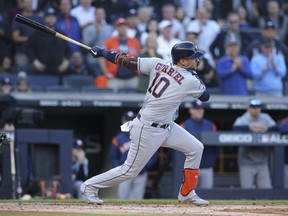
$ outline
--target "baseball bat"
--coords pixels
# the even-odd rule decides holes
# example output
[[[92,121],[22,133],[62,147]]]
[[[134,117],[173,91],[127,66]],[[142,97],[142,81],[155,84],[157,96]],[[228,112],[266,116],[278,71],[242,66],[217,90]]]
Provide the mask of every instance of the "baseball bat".
[[[88,50],[89,50],[92,48],[84,44],[70,38],[44,25],[26,17],[19,14],[18,13],[15,17],[15,21],[16,21],[23,24],[33,28],[35,29],[51,35],[53,36],[61,39],[79,46]]]

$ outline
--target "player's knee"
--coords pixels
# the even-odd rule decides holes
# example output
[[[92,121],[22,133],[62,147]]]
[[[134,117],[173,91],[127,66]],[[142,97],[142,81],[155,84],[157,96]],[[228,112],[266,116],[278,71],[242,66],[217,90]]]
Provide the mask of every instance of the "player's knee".
[[[136,169],[132,167],[129,167],[124,165],[121,170],[122,174],[128,179],[134,178],[139,174],[141,170],[140,169]]]
[[[196,152],[198,152],[202,154],[204,150],[204,144],[203,146],[202,142],[198,141],[197,144],[196,142],[194,147]]]

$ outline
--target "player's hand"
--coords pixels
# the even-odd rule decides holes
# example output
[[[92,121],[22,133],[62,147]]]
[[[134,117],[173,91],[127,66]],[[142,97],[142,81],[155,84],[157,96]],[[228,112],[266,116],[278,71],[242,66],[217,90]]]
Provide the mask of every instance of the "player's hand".
[[[45,68],[46,70],[46,65],[41,62],[37,59],[36,58],[33,62],[34,67],[35,65],[36,70],[40,72],[44,72]]]
[[[100,47],[96,46],[92,48],[91,47],[90,52],[94,58],[98,58],[104,56],[102,54],[104,49]]]
[[[59,68],[57,68],[60,74],[63,73],[68,69],[69,65],[69,61],[66,59],[64,59],[60,65],[57,67]]]

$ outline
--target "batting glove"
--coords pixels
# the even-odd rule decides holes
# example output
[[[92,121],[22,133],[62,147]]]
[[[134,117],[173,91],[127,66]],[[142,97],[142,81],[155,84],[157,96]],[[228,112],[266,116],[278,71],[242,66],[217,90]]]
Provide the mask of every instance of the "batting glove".
[[[98,58],[102,56],[103,56],[103,51],[104,49],[100,47],[96,46],[92,48],[91,47],[90,52],[94,58]]]

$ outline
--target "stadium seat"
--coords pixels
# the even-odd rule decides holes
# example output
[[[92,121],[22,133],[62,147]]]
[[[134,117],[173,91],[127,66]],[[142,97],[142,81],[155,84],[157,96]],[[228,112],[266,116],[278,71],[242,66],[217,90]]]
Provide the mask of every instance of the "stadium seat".
[[[42,88],[46,88],[48,86],[59,85],[59,80],[60,82],[59,76],[55,75],[37,74],[38,75],[30,74],[27,77],[28,81],[30,85],[39,85],[44,87]]]
[[[114,91],[114,89],[110,88],[99,88],[92,86],[85,86],[81,88],[81,91],[83,92],[87,92],[102,93],[113,93]]]
[[[9,77],[13,87],[14,85],[15,87],[17,80],[17,74],[0,74],[0,80],[1,80],[6,77]]]
[[[39,85],[30,85],[31,91],[34,92],[44,92],[45,90],[45,88],[43,86]]]
[[[138,92],[138,90],[134,88],[121,88],[117,89],[117,92],[120,93],[134,93]]]
[[[84,86],[94,86],[94,77],[89,75],[67,75],[63,77],[62,80],[64,86],[76,88],[80,88]]]
[[[62,92],[60,93],[67,92],[79,92],[79,89],[78,88],[74,88],[65,86],[57,85],[53,85],[51,86],[47,86],[46,88],[46,92]]]
[[[219,87],[207,87],[207,92],[208,90],[209,94],[214,95],[221,95],[221,91]]]

